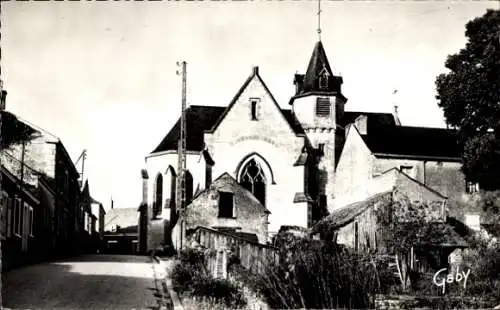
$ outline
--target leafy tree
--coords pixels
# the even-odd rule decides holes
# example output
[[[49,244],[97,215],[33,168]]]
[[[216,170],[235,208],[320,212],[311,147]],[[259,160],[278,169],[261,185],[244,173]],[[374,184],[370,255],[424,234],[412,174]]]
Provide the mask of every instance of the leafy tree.
[[[458,141],[463,151],[462,156],[463,165],[462,170],[470,181],[478,182],[483,189],[490,190],[500,188],[500,134],[500,10],[489,10],[482,16],[469,21],[466,25],[465,34],[468,40],[465,47],[455,54],[449,55],[444,66],[451,71],[439,75],[436,80],[438,105],[443,109],[447,123],[458,129]]]

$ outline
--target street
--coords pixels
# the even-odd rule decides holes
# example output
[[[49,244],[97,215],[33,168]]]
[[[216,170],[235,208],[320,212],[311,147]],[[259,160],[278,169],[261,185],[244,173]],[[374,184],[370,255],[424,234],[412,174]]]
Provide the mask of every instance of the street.
[[[4,307],[12,309],[142,309],[159,309],[168,302],[164,296],[160,276],[165,272],[158,269],[159,265],[155,265],[151,258],[143,256],[111,255],[87,255],[80,257],[54,262],[29,266],[7,272],[3,277],[3,286]]]

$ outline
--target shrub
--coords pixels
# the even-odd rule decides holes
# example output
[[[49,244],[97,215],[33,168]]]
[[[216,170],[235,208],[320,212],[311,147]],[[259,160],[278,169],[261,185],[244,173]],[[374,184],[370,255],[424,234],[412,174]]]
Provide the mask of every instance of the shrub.
[[[189,299],[194,296],[198,296],[202,299],[207,298],[205,304],[210,296],[214,304],[221,303],[230,308],[238,308],[246,304],[245,298],[237,286],[225,279],[214,279],[206,267],[206,257],[208,253],[201,250],[188,249],[180,253],[179,259],[173,267],[172,276],[172,280],[173,288],[182,296]]]
[[[279,249],[279,261],[263,261],[264,271],[257,275],[241,269],[237,272],[240,278],[265,299],[271,308],[300,308],[329,309],[341,307],[358,308],[367,308],[373,305],[373,294],[380,291],[380,279],[376,262],[366,255],[352,254],[334,244],[287,235],[288,242],[276,242],[282,245]]]

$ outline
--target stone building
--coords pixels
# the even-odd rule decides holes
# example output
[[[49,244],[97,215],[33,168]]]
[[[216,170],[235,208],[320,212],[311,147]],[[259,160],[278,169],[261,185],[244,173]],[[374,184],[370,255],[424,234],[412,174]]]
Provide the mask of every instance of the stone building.
[[[188,232],[200,226],[216,228],[255,242],[266,243],[268,234],[268,219],[269,211],[258,201],[254,195],[242,186],[231,176],[227,173],[225,173],[213,181],[209,187],[197,195],[186,209],[185,213],[186,229]],[[173,240],[178,240],[174,236]]]
[[[453,132],[445,129],[412,127],[402,126],[396,115],[389,113],[375,113],[346,111],[347,98],[342,94],[343,79],[332,72],[322,42],[316,42],[305,74],[295,74],[293,81],[296,89],[289,102],[290,109],[281,108],[269,90],[256,66],[228,106],[190,106],[186,111],[187,133],[186,185],[188,202],[200,192],[210,187],[212,180],[226,173],[250,192],[269,212],[268,232],[271,237],[283,226],[310,227],[325,214],[350,203],[373,195],[384,178],[376,177],[392,168],[397,168],[410,177],[446,196],[462,197],[466,190],[465,180],[460,170],[460,159]],[[180,129],[179,120],[154,150],[145,157],[143,215],[148,218],[149,237],[153,229],[169,224],[169,220],[176,209],[175,202],[177,175],[177,145]],[[167,242],[159,234],[147,243],[152,247]]]

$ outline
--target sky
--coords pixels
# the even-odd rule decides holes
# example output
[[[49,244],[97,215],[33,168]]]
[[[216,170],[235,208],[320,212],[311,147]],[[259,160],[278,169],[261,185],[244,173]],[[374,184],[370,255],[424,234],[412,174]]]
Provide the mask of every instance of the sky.
[[[142,191],[140,170],[145,167],[145,158],[160,142],[180,115],[181,79],[176,74],[176,61],[187,61],[188,104],[227,106],[251,72],[253,66],[259,66],[259,73],[282,108],[289,108],[288,101],[294,93],[293,77],[296,72],[304,74],[314,46],[317,41],[317,1],[296,1],[152,2],[20,2],[16,1],[2,2],[1,70],[4,89],[8,91],[6,109],[59,137],[74,161],[86,148],[85,174],[88,179],[92,196],[108,207],[112,197],[115,207],[135,207],[140,204]],[[410,1],[401,2],[379,1],[321,1],[321,38],[334,73],[343,76],[343,93],[348,99],[345,110],[389,112],[397,105],[401,124],[411,126],[444,127],[443,113],[437,105],[434,80],[439,73],[445,72],[444,63],[447,55],[457,52],[465,45],[464,27],[467,21],[484,14],[487,8],[500,8],[499,1]]]

